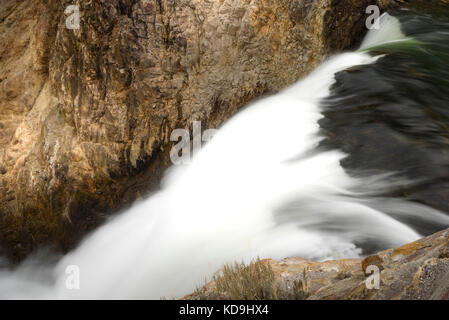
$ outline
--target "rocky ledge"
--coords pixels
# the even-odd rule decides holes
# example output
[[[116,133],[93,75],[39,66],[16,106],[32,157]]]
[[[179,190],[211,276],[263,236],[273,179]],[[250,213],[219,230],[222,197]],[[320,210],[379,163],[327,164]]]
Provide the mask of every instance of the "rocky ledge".
[[[306,299],[315,300],[329,299],[350,300],[413,300],[429,299],[434,300],[449,299],[449,229],[396,249],[390,249],[362,259],[351,259],[320,262],[312,261],[300,258],[290,258],[279,261],[269,259],[261,261],[270,266],[274,274],[274,280],[280,287],[293,288],[297,282],[303,283],[300,290],[304,290]],[[194,293],[185,297],[184,299],[214,299],[225,296],[226,292],[218,292],[216,281],[212,281]],[[379,276],[376,284],[376,271]]]

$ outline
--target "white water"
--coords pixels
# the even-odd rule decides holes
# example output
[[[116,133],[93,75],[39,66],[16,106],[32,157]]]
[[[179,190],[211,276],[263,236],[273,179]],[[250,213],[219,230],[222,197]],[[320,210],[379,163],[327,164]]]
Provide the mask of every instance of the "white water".
[[[387,206],[385,199],[374,199],[367,196],[368,191],[387,187],[388,181],[371,178],[350,178],[338,164],[345,155],[337,151],[325,152],[312,152],[320,140],[317,121],[321,118],[319,101],[328,95],[336,72],[355,65],[373,63],[377,60],[364,53],[346,53],[331,59],[306,78],[282,93],[256,102],[227,122],[190,166],[171,168],[163,182],[162,191],[130,209],[88,237],[78,249],[66,256],[55,267],[43,268],[32,261],[13,272],[0,272],[0,298],[124,299],[141,298],[180,297],[190,292],[225,263],[240,260],[248,261],[256,257],[284,258],[290,256],[299,256],[322,260],[334,258],[358,257],[362,252],[355,244],[370,240],[381,241],[386,247],[395,247],[416,239],[420,236],[406,225],[373,208],[377,205]],[[390,205],[399,216],[425,215],[430,219],[449,223],[447,217],[430,209],[395,200]],[[80,269],[81,290],[67,290],[65,269],[69,265],[77,265]],[[350,190],[367,190],[363,195]]]

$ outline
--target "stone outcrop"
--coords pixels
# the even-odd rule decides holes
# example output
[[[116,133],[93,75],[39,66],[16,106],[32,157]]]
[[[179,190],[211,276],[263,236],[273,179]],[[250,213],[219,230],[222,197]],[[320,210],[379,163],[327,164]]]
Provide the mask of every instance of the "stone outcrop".
[[[449,229],[396,249],[390,249],[362,259],[353,259],[319,262],[298,258],[290,258],[278,261],[268,259],[264,262],[270,264],[275,274],[276,281],[290,287],[297,281],[301,281],[309,299],[314,300],[334,299],[343,300],[416,300],[429,299],[434,300],[449,299]],[[216,296],[216,289],[213,281],[201,289],[202,297]],[[377,290],[372,271],[376,268],[379,272],[379,285]],[[198,299],[198,293],[184,297],[186,299]]]
[[[0,245],[12,257],[20,259],[41,244],[54,246],[57,250],[66,250],[72,247],[83,233],[97,226],[105,215],[130,203],[144,191],[156,186],[165,168],[169,167],[170,135],[174,128],[191,128],[192,120],[202,121],[203,129],[216,127],[248,102],[261,95],[278,91],[301,78],[330,54],[353,46],[365,31],[365,8],[374,1],[346,0],[177,0],[104,0],[100,1],[34,0],[2,0],[0,4],[0,186]],[[65,9],[70,5],[78,5],[80,10],[80,29],[67,29]],[[387,1],[381,0],[378,4],[385,8]]]

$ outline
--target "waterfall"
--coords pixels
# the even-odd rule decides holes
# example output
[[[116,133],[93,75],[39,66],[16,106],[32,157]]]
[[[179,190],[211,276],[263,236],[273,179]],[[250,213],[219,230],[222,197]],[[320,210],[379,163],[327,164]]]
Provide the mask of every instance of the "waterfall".
[[[320,143],[324,138],[320,131],[319,120],[323,118],[321,102],[329,95],[337,73],[355,66],[376,64],[381,55],[365,52],[342,53],[328,60],[307,77],[278,94],[254,102],[225,123],[189,165],[175,166],[168,170],[159,192],[133,206],[87,237],[77,249],[63,257],[56,265],[43,267],[35,261],[28,261],[14,271],[0,271],[0,298],[77,299],[158,299],[162,297],[180,297],[191,292],[225,263],[268,257],[278,259],[294,256],[320,260],[361,257],[364,253],[361,243],[378,240],[386,248],[399,246],[417,239],[421,236],[415,229],[379,208],[390,205],[404,216],[424,215],[429,220],[449,225],[449,217],[426,206],[401,200],[386,202],[384,197],[374,195],[391,187],[392,183],[388,175],[354,176],[346,172],[340,163],[347,156],[340,150],[319,148]],[[397,38],[400,26],[398,21],[390,17],[382,26],[382,32],[370,33],[364,43],[364,48],[387,43]],[[78,266],[80,273],[80,290],[67,290],[67,266]]]

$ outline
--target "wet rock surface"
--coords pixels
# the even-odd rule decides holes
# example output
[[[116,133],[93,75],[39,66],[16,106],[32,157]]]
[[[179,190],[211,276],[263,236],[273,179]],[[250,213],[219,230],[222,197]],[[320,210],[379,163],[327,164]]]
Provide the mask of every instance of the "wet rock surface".
[[[405,199],[437,209],[445,213],[449,213],[449,132],[447,128],[449,121],[449,113],[447,107],[449,92],[446,68],[448,47],[445,40],[449,13],[449,6],[423,6],[419,0],[417,6],[410,6],[408,10],[396,10],[392,12],[401,22],[401,28],[404,36],[413,39],[414,43],[376,49],[370,53],[377,56],[384,55],[374,64],[355,67],[337,74],[331,95],[323,104],[324,118],[319,121],[324,138],[322,148],[335,148],[344,152],[348,156],[340,162],[350,175],[390,175],[390,187],[378,191],[382,197]],[[448,227],[445,225],[429,223],[419,218],[426,216],[423,209],[415,218],[406,220],[399,214],[388,212],[388,208],[378,208],[415,229],[423,235],[428,235]]]

